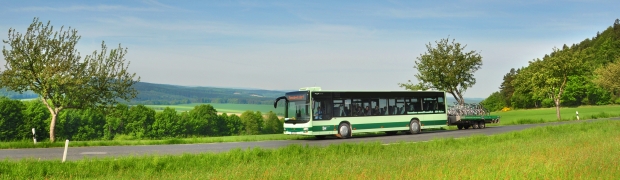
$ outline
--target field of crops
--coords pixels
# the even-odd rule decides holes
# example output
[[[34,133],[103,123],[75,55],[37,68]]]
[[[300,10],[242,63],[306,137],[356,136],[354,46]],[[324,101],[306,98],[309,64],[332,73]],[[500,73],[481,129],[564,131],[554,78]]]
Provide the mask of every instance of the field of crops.
[[[207,103],[214,107],[218,112],[229,113],[240,114],[248,110],[255,111],[259,111],[263,113],[266,113],[270,111],[277,113],[283,112],[285,110],[281,109],[275,109],[273,105],[257,104],[227,104],[211,103]],[[167,107],[173,108],[179,112],[192,110],[196,106],[201,105],[201,103],[194,103],[192,104],[166,105],[144,105],[154,109],[157,111],[161,111]]]
[[[557,126],[548,126],[491,136],[480,135],[461,139],[440,139],[428,142],[414,143],[383,144],[372,142],[361,144],[342,144],[325,147],[312,147],[296,145],[273,150],[260,149],[236,150],[224,153],[209,153],[194,155],[188,154],[180,156],[150,156],[95,159],[68,162],[50,161],[24,160],[18,162],[5,160],[0,162],[0,179],[29,179],[33,178],[50,179],[150,179],[154,178],[173,179],[330,179],[338,178],[355,179],[409,179],[413,177],[420,179],[575,179],[616,179],[620,173],[620,142],[620,121],[601,120],[594,122],[586,122]]]
[[[490,114],[502,116],[499,125],[529,124],[536,123],[540,123],[557,121],[555,108],[543,108],[539,109],[515,110],[504,112],[494,112]],[[611,117],[620,117],[620,106],[616,105],[610,105],[606,106],[582,106],[574,108],[570,107],[562,108],[560,109],[562,121],[576,120],[576,112],[579,112],[579,116],[581,120],[588,119],[595,119]]]

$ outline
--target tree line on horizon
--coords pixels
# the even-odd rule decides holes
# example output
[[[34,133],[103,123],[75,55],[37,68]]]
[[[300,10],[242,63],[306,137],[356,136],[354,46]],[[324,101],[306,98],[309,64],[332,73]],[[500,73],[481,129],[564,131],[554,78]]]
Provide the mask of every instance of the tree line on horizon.
[[[564,45],[560,48],[553,48],[551,53],[539,58],[529,61],[529,65],[518,69],[512,68],[504,77],[498,91],[494,92],[482,102],[485,107],[496,112],[505,108],[520,109],[557,107],[558,111],[558,119],[560,119],[559,112],[559,106],[603,105],[612,104],[620,104],[620,20],[616,19],[613,25],[608,27],[605,31],[597,33],[592,39],[588,38],[572,46]]]
[[[223,113],[218,115],[217,110],[210,105],[206,104],[198,105],[189,111],[178,112],[172,108],[165,108],[162,112],[157,112],[153,109],[142,105],[131,106],[123,104],[119,104],[111,109],[102,109],[94,108],[65,110],[60,113],[57,120],[55,138],[60,139],[68,139],[73,141],[106,140],[155,139],[198,137],[267,134],[277,134],[283,132],[283,120],[271,111],[264,114],[259,111],[245,111],[240,115]],[[37,141],[49,140],[49,130],[47,126],[51,119],[50,113],[41,100],[23,101],[0,97],[0,141],[7,141],[32,140],[33,136],[31,129],[35,129]]]

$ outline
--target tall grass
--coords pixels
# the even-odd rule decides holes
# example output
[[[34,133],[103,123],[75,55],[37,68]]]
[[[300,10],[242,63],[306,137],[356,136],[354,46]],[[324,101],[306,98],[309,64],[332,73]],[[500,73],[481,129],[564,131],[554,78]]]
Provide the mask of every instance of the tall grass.
[[[469,138],[459,139],[450,138],[418,143],[401,143],[386,145],[375,142],[356,144],[341,144],[322,147],[295,145],[273,150],[259,149],[238,150],[222,153],[187,154],[179,156],[148,156],[96,159],[91,159],[67,162],[26,160],[16,161],[5,160],[0,162],[0,178],[5,179],[188,179],[334,179],[338,178],[353,179],[527,179],[617,179],[620,175],[620,130],[620,121],[608,121],[587,122],[556,126],[547,126],[492,136],[477,135]]]
[[[580,112],[579,113],[580,120],[591,119],[597,119],[613,117],[620,117],[620,106],[616,105],[611,105],[607,106],[589,106],[571,107],[561,108],[560,110],[561,120],[558,120],[556,116],[556,112],[555,108],[528,109],[524,110],[515,110],[504,112],[494,112],[490,114],[497,115],[501,116],[501,120],[499,124],[488,124],[492,126],[495,125],[504,125],[527,124],[541,123],[562,121],[566,121],[577,120],[576,112]]]

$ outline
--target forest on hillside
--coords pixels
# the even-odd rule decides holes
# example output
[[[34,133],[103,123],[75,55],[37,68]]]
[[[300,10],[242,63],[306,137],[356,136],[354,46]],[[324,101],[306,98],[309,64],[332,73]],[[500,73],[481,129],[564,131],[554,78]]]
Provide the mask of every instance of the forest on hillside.
[[[273,100],[277,97],[281,96],[286,92],[272,90],[250,89],[221,88],[213,87],[194,87],[160,84],[141,82],[137,82],[133,87],[139,92],[136,98],[135,98],[130,101],[122,101],[123,104],[136,105],[140,104],[147,105],[171,105],[197,103],[218,103],[241,104],[273,104]],[[14,99],[28,99],[37,98],[38,95],[30,91],[28,91],[21,93],[11,91],[1,88],[0,91],[0,97],[2,96]]]
[[[620,22],[617,18],[613,25],[601,32],[597,32],[595,36],[571,45],[564,45],[560,48],[554,48],[552,52],[542,57],[530,61],[527,67],[513,68],[505,74],[498,91],[494,92],[481,103],[490,110],[497,111],[506,108],[518,109],[533,108],[539,108],[567,106],[620,104],[620,92],[616,89],[620,80],[612,78],[604,79],[605,72],[618,72],[613,67],[619,67],[620,61]]]

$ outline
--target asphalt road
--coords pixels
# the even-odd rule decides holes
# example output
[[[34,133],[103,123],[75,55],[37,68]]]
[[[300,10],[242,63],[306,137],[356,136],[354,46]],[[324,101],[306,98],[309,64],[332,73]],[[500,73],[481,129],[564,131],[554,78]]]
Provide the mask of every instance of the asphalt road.
[[[277,148],[295,144],[317,146],[326,146],[332,144],[344,143],[373,142],[379,141],[386,144],[401,142],[418,142],[431,140],[435,138],[445,138],[450,137],[457,138],[470,136],[476,134],[481,134],[490,135],[514,131],[518,131],[529,128],[540,126],[544,126],[583,122],[585,121],[571,121],[569,122],[559,122],[540,124],[514,125],[510,126],[488,127],[484,129],[452,130],[430,131],[426,131],[420,134],[412,135],[379,136],[369,137],[355,137],[348,139],[301,140],[288,140],[270,141],[248,142],[215,143],[201,144],[163,145],[127,146],[110,146],[88,147],[69,147],[67,153],[67,160],[77,160],[85,158],[111,157],[130,156],[141,156],[150,154],[165,155],[175,155],[187,153],[223,152],[238,148],[245,149],[258,147],[266,149],[273,148]],[[17,160],[27,158],[31,158],[43,160],[61,160],[63,155],[64,148],[37,148],[33,149],[8,149],[0,150],[0,159],[8,159]],[[585,122],[598,121],[596,120],[586,120]],[[613,120],[620,120],[620,118],[610,118]]]

